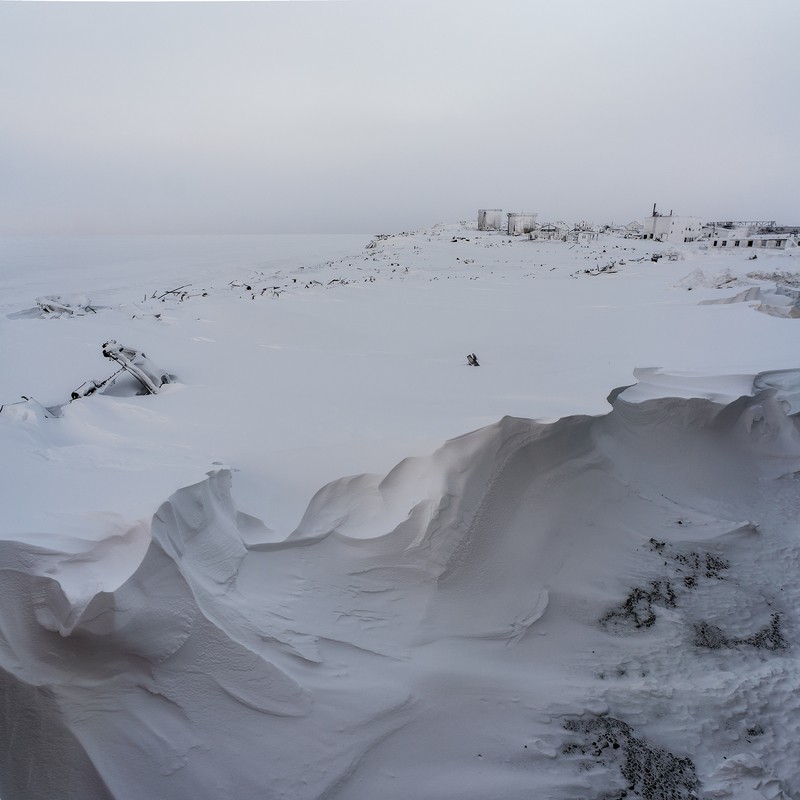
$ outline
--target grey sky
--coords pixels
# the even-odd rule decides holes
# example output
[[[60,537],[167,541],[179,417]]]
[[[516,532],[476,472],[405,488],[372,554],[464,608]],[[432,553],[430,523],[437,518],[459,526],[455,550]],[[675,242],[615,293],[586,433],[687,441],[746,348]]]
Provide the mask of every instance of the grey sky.
[[[568,2],[437,0],[347,2],[187,3],[1,3],[0,8],[0,233],[388,231],[474,217],[478,207],[538,211],[541,219],[626,221],[645,215],[656,200],[663,211],[722,218],[771,218],[800,225],[800,47],[800,6],[796,0],[644,3],[640,0]]]

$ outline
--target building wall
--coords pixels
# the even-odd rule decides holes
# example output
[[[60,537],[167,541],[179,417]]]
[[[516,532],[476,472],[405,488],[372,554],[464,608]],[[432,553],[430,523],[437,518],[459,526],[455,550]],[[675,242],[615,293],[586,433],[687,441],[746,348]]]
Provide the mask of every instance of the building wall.
[[[547,229],[540,228],[536,233],[536,238],[543,240],[565,240],[567,235],[567,230],[563,228],[545,228]]]
[[[790,236],[783,237],[779,236],[756,235],[743,237],[736,235],[732,236],[725,234],[719,233],[716,237],[712,238],[710,242],[712,248],[725,249],[733,248],[772,249],[785,249],[788,247],[798,246],[796,240]]]

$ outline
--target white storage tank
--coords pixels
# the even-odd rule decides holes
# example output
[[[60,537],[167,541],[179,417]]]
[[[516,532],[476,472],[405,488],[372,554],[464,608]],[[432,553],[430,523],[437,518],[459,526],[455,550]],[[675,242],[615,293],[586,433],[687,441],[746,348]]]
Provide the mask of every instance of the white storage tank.
[[[501,230],[502,220],[502,209],[480,209],[478,212],[478,231]]]
[[[535,229],[536,213],[515,213],[508,213],[508,220],[507,231],[509,235],[519,235],[531,233]]]

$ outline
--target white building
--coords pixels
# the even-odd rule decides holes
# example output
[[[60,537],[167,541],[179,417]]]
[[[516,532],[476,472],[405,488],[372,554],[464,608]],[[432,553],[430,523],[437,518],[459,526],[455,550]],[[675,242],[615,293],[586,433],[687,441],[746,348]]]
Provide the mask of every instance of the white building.
[[[478,212],[478,231],[496,230],[500,232],[502,224],[502,209],[480,209]]]
[[[568,241],[576,242],[582,244],[587,244],[596,241],[599,237],[599,231],[592,226],[585,223],[580,223],[573,228],[569,233],[567,240]]]
[[[637,221],[632,221],[622,227],[622,235],[630,237],[638,237],[642,235],[643,225]]]
[[[509,235],[515,235],[529,234],[534,231],[537,214],[517,212],[507,214],[508,218],[507,231]]]
[[[565,241],[570,230],[570,226],[562,222],[548,222],[541,225],[536,231],[536,238],[543,240],[554,240]]]
[[[786,229],[777,230],[775,220],[729,220],[725,221],[707,221],[702,229],[711,239],[723,234],[747,236],[757,232],[764,233],[782,232]]]
[[[797,237],[789,234],[757,234],[747,235],[722,233],[710,239],[710,246],[714,248],[758,248],[781,249],[798,246]]]
[[[666,242],[679,243],[695,241],[700,235],[703,227],[703,222],[699,217],[677,216],[670,212],[669,216],[657,213],[654,206],[653,214],[643,220],[642,233],[642,238]]]
[[[760,248],[783,249],[797,246],[800,235],[800,228],[777,226],[774,220],[737,220],[729,221],[708,222],[704,227],[704,234],[712,248]]]

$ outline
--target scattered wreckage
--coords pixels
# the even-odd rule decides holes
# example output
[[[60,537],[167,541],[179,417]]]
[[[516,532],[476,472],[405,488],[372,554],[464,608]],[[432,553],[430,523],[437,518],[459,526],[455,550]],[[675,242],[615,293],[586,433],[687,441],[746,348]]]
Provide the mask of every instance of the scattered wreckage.
[[[41,313],[41,318],[59,318],[63,316],[81,316],[91,313],[96,313],[96,309],[92,305],[90,299],[84,295],[52,295],[36,298],[35,302]]]
[[[70,295],[52,295],[42,296],[35,299],[36,306],[8,314],[7,319],[57,319],[83,316],[97,313],[98,309],[104,307],[93,305],[88,296],[81,294],[74,294]]]
[[[71,393],[71,400],[75,400],[92,394],[101,389],[110,387],[124,373],[132,376],[141,388],[140,394],[157,394],[162,386],[171,382],[171,376],[165,371],[158,367],[147,357],[143,351],[121,345],[113,339],[103,344],[102,355],[118,365],[119,369],[106,379],[100,382],[92,380],[86,382]]]
[[[129,376],[134,390],[125,394],[156,395],[164,385],[174,382],[174,377],[156,365],[140,350],[122,345],[111,339],[102,345],[102,354],[119,368],[103,380],[88,380],[71,393],[70,402],[110,389],[121,377]],[[24,396],[16,403],[0,405],[0,413],[12,407],[24,407],[44,410],[44,417],[59,417],[64,404],[48,407],[43,406],[34,399]]]
[[[662,257],[666,257],[668,261],[674,262],[680,260],[680,254],[676,251],[667,251],[663,253],[652,253],[650,260],[653,262],[658,262]]]

